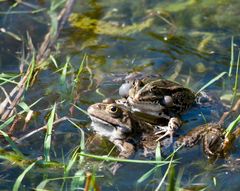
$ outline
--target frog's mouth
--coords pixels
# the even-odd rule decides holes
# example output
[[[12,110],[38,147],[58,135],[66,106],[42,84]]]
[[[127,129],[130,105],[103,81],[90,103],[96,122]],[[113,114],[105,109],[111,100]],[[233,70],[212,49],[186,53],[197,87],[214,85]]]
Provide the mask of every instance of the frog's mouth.
[[[92,121],[91,126],[94,131],[98,134],[105,137],[109,138],[111,140],[119,139],[123,139],[125,138],[127,133],[129,133],[129,128],[124,127],[113,124],[112,124],[101,119],[97,117],[90,115],[90,117]]]

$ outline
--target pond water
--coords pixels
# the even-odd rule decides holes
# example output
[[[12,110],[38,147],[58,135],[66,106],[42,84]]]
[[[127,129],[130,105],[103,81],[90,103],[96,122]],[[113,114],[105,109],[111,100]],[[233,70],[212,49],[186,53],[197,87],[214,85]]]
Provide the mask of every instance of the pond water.
[[[238,53],[240,22],[239,12],[240,2],[236,0],[227,0],[217,1],[209,0],[167,1],[147,0],[129,1],[125,0],[91,1],[81,1],[76,2],[73,12],[69,19],[69,23],[65,26],[57,43],[56,53],[55,57],[57,65],[52,62],[46,67],[42,69],[33,85],[25,91],[23,101],[29,105],[42,98],[33,108],[35,115],[23,131],[24,118],[18,122],[17,126],[13,133],[14,137],[19,138],[32,131],[46,124],[52,105],[57,102],[57,114],[59,118],[65,116],[75,118],[78,125],[85,133],[85,147],[90,154],[107,155],[114,146],[106,140],[92,141],[93,132],[89,129],[91,121],[87,115],[73,107],[73,103],[85,111],[92,103],[101,102],[105,97],[119,98],[118,91],[122,78],[131,72],[142,72],[148,74],[159,74],[168,79],[176,81],[196,91],[222,72],[228,72],[231,58],[231,40],[234,36],[234,50],[235,64],[232,69],[233,77],[225,76],[206,89],[221,98],[225,104],[230,105],[233,86],[235,82],[236,62]],[[138,164],[130,163],[124,164],[114,177],[109,171],[109,163],[92,159],[86,157],[83,163],[74,165],[65,180],[61,179],[64,175],[64,169],[54,165],[48,168],[34,167],[25,175],[21,185],[21,190],[30,190],[37,187],[43,180],[48,179],[45,190],[82,190],[84,184],[73,182],[72,176],[86,172],[96,175],[96,183],[101,190],[155,190],[161,181],[168,166],[159,167],[147,178],[142,182],[138,182],[142,176],[156,166],[152,164]],[[27,38],[28,34],[37,50],[51,24],[48,13],[50,1],[36,1],[24,2],[14,5],[14,1],[0,1],[0,72],[13,75],[19,74],[20,58],[29,52]],[[179,159],[175,167],[175,176],[179,178],[179,187],[191,190],[240,190],[240,185],[239,181],[240,171],[238,162],[240,153],[239,142],[237,139],[232,150],[227,158],[221,158],[215,161],[210,161],[203,153],[201,145],[188,149],[183,149],[175,154],[175,159]],[[73,153],[80,144],[81,136],[80,130],[66,120],[56,125],[52,134],[51,149],[51,160],[63,164],[67,164]],[[207,122],[217,122],[222,114],[217,106],[200,110],[193,109],[181,117],[185,122],[178,134],[183,134],[191,129]],[[0,190],[11,190],[17,178],[27,166],[13,159],[3,151],[0,167]],[[23,161],[43,157],[45,132],[41,131],[21,141],[17,146],[24,155]],[[68,57],[71,59],[64,79],[62,72]],[[8,152],[12,150],[2,138],[1,148]],[[84,61],[83,68],[76,84],[75,80],[82,62]],[[9,83],[4,85],[5,91],[10,91],[14,84]],[[135,155],[134,159],[145,159],[140,152]],[[168,183],[167,178],[159,190],[165,190]],[[226,126],[235,118],[225,121]],[[116,148],[111,156],[117,156]],[[1,101],[5,93],[1,92]],[[171,153],[167,151],[163,155],[167,155]]]

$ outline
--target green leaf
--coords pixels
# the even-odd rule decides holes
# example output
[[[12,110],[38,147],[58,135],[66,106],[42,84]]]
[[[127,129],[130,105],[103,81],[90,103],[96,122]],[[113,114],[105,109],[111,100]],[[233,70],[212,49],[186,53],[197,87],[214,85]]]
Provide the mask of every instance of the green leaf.
[[[24,102],[20,102],[18,105],[26,112],[28,112],[30,109],[30,107]]]
[[[45,187],[47,183],[51,181],[50,179],[45,179],[47,180],[44,180],[41,182],[40,183],[36,188],[36,190],[43,190]]]
[[[81,136],[80,143],[80,147],[81,151],[84,151],[85,149],[85,134],[83,130],[75,123],[73,121],[69,120],[70,124],[71,123],[80,130]],[[80,156],[79,161],[80,164],[83,162],[84,158],[83,156]]]
[[[79,170],[76,172],[75,173],[71,183],[71,189],[69,190],[79,190],[79,188],[83,186],[85,181],[85,171],[83,170]]]
[[[80,77],[81,72],[82,73],[85,60],[87,59],[87,55],[85,53],[84,56],[80,65],[78,71],[76,78],[74,80],[75,83],[79,82],[80,80],[79,81]]]
[[[31,169],[35,164],[37,162],[35,162],[33,163],[26,168],[17,179],[14,185],[13,190],[14,191],[18,191],[22,181],[24,177],[29,170],[31,170]]]
[[[15,115],[11,117],[2,124],[0,126],[0,130],[4,128],[13,122],[13,121],[15,117]]]
[[[158,142],[155,153],[155,158],[157,161],[161,161],[162,160],[161,151],[161,147],[159,142]]]
[[[44,151],[45,161],[48,162],[50,161],[50,153],[51,141],[51,137],[53,125],[54,119],[56,108],[56,103],[55,103],[52,110],[49,118],[47,124],[47,131],[45,136],[44,145]]]
[[[221,73],[211,80],[200,89],[198,90],[196,94],[197,94],[202,91],[215,82],[225,75],[227,74],[227,72],[223,72]]]
[[[228,76],[231,77],[232,75],[232,70],[234,62],[234,38],[232,35],[231,42],[231,55],[230,64]]]
[[[0,131],[0,132],[4,137],[9,144],[10,144],[12,148],[18,155],[23,156],[23,154],[21,152],[17,147],[10,137],[9,138],[8,134],[1,130]]]
[[[68,65],[70,61],[70,57],[67,57],[66,63],[65,64],[62,70],[62,73],[60,78],[61,84],[65,84],[66,82],[67,71]]]
[[[173,163],[172,164],[173,160],[173,156],[172,156],[167,169],[163,177],[155,190],[156,191],[160,190],[162,185],[168,174],[170,170]]]
[[[93,158],[99,160],[109,161],[114,162],[121,162],[132,163],[149,164],[157,164],[162,165],[169,164],[169,161],[163,161],[145,160],[141,160],[125,159],[112,157],[106,156],[104,154],[104,156],[89,154],[81,152],[81,153],[78,154],[81,156],[83,156]],[[176,161],[172,161],[172,163],[176,163]]]
[[[235,81],[233,89],[233,96],[232,103],[235,99],[238,91],[238,85],[239,71],[240,56],[240,51],[239,51],[237,60],[237,64],[235,77]]]
[[[240,122],[240,114],[235,120],[231,122],[225,131],[226,135],[225,133],[226,138],[233,130]]]
[[[82,112],[87,115],[88,115],[88,112],[85,110],[81,108],[74,104],[72,105]]]
[[[148,171],[149,172],[144,173],[137,181],[137,184],[140,184],[149,178],[156,170],[159,166],[158,165],[156,166]]]

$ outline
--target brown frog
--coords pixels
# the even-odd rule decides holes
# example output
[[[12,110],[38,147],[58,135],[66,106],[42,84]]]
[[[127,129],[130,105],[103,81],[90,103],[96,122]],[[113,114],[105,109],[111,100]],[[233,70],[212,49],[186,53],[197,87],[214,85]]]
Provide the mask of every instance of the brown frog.
[[[190,131],[185,135],[179,138],[175,143],[175,147],[183,146],[188,147],[192,147],[198,144],[201,140],[203,143],[203,149],[206,155],[208,156],[212,156],[220,154],[223,151],[225,138],[223,129],[220,124],[214,123],[206,123],[208,124],[201,125],[196,128],[195,128]]]
[[[201,141],[202,141],[204,154],[205,153],[209,158],[218,157],[216,156],[224,157],[228,154],[230,149],[232,148],[234,140],[240,135],[240,127],[236,128],[236,130],[228,136],[226,136],[224,129],[219,123],[206,123],[208,124],[201,125],[195,128],[190,131],[185,135],[180,137],[175,143],[175,147],[177,148],[180,146],[188,147],[192,147],[196,145]]]
[[[226,135],[224,127],[223,129],[224,120],[231,114],[235,113],[239,113],[240,107],[240,99],[239,99],[231,110],[224,113],[220,119],[218,123],[208,123],[197,127],[188,132],[187,134],[181,137],[175,142],[175,146],[177,147],[182,146],[188,147],[192,147],[202,141],[203,145],[203,150],[208,157],[225,156],[227,155],[233,144],[234,140],[240,136],[240,127],[236,128],[233,132]]]
[[[141,119],[141,118],[128,110],[129,109],[121,104],[117,104],[117,100],[109,99],[105,99],[102,103],[98,103],[91,105],[88,109],[88,113],[92,121],[92,127],[94,131],[98,134],[103,136],[107,138],[117,146],[120,151],[120,156],[125,156],[124,158],[128,157],[133,154],[135,149],[141,148],[149,150],[153,150],[157,146],[156,139],[159,137],[154,134],[156,128],[153,124]],[[152,119],[151,122],[155,120]]]
[[[190,107],[195,101],[195,94],[190,89],[186,88],[180,84],[164,79],[158,79],[152,81],[148,78],[147,80],[136,80],[132,82],[132,84],[128,90],[127,98],[124,104],[131,108],[131,111],[137,115],[138,113],[146,115],[145,120],[148,120],[149,116],[153,116],[159,118],[166,121],[165,125],[161,124],[157,125],[158,129],[157,134],[162,134],[158,140],[160,140],[165,137],[170,136],[172,140],[173,133],[181,126],[181,120],[179,119],[179,115],[187,111]],[[145,115],[140,115],[143,117]]]
[[[123,141],[123,140],[127,138],[128,134],[131,134],[133,131],[133,126],[135,126],[135,121],[132,120],[131,114],[128,110],[115,103],[115,101],[110,99],[106,99],[101,103],[97,103],[90,106],[89,107],[87,111],[92,121],[91,125],[94,131],[98,134],[103,136],[107,138],[116,145],[119,149],[120,150],[124,150],[123,145],[122,147]]]

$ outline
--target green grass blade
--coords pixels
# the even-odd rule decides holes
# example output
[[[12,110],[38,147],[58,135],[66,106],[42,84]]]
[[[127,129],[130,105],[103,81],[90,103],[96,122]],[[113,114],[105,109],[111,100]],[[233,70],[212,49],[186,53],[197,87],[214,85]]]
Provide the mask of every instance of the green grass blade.
[[[233,97],[232,101],[234,101],[238,91],[238,84],[239,70],[240,55],[240,51],[239,50],[237,61],[237,65],[235,77],[235,81],[233,89]]]
[[[155,190],[155,191],[159,191],[160,190],[162,185],[168,174],[170,170],[173,163],[173,156],[172,156],[169,163],[168,167],[163,177]]]
[[[83,170],[79,170],[76,172],[75,173],[71,183],[71,189],[69,190],[79,190],[79,188],[83,186],[85,181],[85,171]]]
[[[24,110],[20,112],[19,113],[19,114],[23,114],[25,112],[29,112],[31,110],[31,106],[32,107],[37,104],[37,103],[43,99],[43,98],[44,97],[40,98],[32,104],[29,106],[24,102],[20,102],[18,105]]]
[[[197,94],[202,91],[215,82],[221,78],[225,75],[227,74],[227,72],[223,72],[221,73],[211,80],[201,88],[198,90],[196,94]]]
[[[87,111],[86,111],[83,109],[74,104],[72,105],[82,112],[87,115],[88,115]]]
[[[22,38],[18,35],[10,31],[8,31],[4,28],[0,28],[0,32],[1,32],[16,40],[18,41],[22,41]]]
[[[47,131],[45,136],[44,145],[44,153],[45,161],[48,162],[50,161],[50,155],[51,139],[52,131],[54,119],[56,108],[56,103],[55,103],[52,110],[49,118],[47,124]]]
[[[1,130],[0,131],[0,132],[4,137],[7,142],[11,145],[11,147],[18,155],[23,156],[23,155],[19,149],[17,147],[10,137],[9,138],[8,134]]]
[[[119,162],[132,163],[149,164],[155,164],[164,165],[169,164],[169,161],[164,161],[148,160],[140,160],[126,159],[111,157],[104,155],[103,156],[90,154],[84,153],[82,152],[78,154],[81,156],[83,156],[99,160],[101,160],[115,162]],[[176,163],[176,161],[173,161],[173,163]]]
[[[175,184],[176,188],[179,188],[175,190],[180,190],[181,183],[181,179],[182,179],[184,173],[184,169],[182,168],[180,169],[179,169],[177,177],[175,181]]]
[[[26,168],[17,179],[13,187],[13,191],[18,191],[22,181],[27,172],[32,169],[32,168],[35,164],[35,162],[33,163]]]
[[[38,191],[45,191],[44,188],[46,185],[48,183],[52,181],[57,181],[65,179],[64,177],[60,177],[56,178],[46,179],[41,182],[40,183],[36,188],[35,190]],[[76,175],[74,177],[70,176],[72,177],[66,177],[66,179],[70,179],[81,178],[84,176],[85,179],[85,171],[83,171],[84,174],[79,176],[79,175],[74,174]],[[97,176],[100,177],[102,178],[102,176]],[[84,190],[83,188],[81,189],[80,190]],[[79,190],[79,186],[78,189]]]
[[[72,167],[76,161],[76,160],[78,156],[77,149],[73,154],[73,155],[69,161],[64,173],[64,177],[68,176],[69,173]]]
[[[232,35],[231,42],[231,57],[229,71],[228,76],[231,77],[232,75],[232,70],[234,62],[234,38]]]
[[[44,180],[41,182],[40,183],[36,188],[35,190],[38,191],[43,191],[48,182],[52,181],[49,179],[45,179],[47,180]]]
[[[57,69],[59,68],[56,60],[53,55],[51,55],[49,56],[51,60]]]
[[[73,121],[69,120],[70,124],[71,123],[80,130],[81,136],[80,143],[80,147],[81,151],[84,151],[85,149],[85,134],[83,130],[75,123]],[[79,161],[80,164],[83,162],[84,158],[83,156],[80,156]]]
[[[77,124],[70,120],[67,120],[80,130],[81,134],[80,146],[81,150],[84,150],[85,148],[85,134],[83,130],[82,131],[81,126],[80,128]]]
[[[148,171],[149,172],[144,173],[137,181],[137,185],[140,184],[149,178],[156,170],[159,166],[158,165],[156,166]]]
[[[19,106],[26,112],[27,112],[31,109],[30,108],[25,102],[21,102],[17,105]]]
[[[79,82],[80,74],[82,73],[85,60],[87,59],[87,55],[85,53],[79,68],[78,71],[76,78],[74,80],[75,83],[78,83]]]
[[[4,128],[12,123],[15,117],[15,115],[13,116],[8,119],[2,124],[0,126],[0,130]]]
[[[44,98],[42,97],[40,98],[34,102],[34,103],[29,106],[29,108],[33,107],[35,105]]]
[[[161,147],[159,142],[158,142],[155,153],[155,160],[160,161],[162,160],[161,151]]]
[[[225,131],[226,134],[225,135],[226,138],[234,129],[240,122],[240,114],[235,120],[231,122]]]
[[[62,85],[65,85],[66,83],[67,69],[70,62],[70,57],[67,57],[66,63],[65,64],[62,70],[62,73],[60,77],[60,81]]]
[[[67,1],[65,0],[60,1],[58,0],[53,0],[51,1],[50,12],[56,11],[55,10],[57,9],[61,6]]]
[[[175,173],[175,169],[173,165],[171,165],[170,168],[168,178],[168,182],[167,191],[175,191],[176,189]]]
[[[57,13],[53,11],[49,11],[50,20],[51,20],[50,30],[50,34],[53,39],[55,36],[56,36],[58,28],[58,26]]]
[[[155,172],[157,168],[161,167],[163,165],[158,165],[156,166],[148,171],[148,172],[143,175],[137,180],[137,184],[139,184],[146,180],[148,178]],[[173,157],[177,151],[181,149],[182,146],[178,148],[171,153],[165,160],[166,162],[170,157],[170,159],[173,158]],[[176,160],[175,160],[174,163],[178,161]]]
[[[32,59],[29,66],[30,68],[29,73],[27,78],[26,89],[28,89],[31,82],[33,76],[36,63],[35,62],[35,56],[36,56],[34,52],[32,58]]]
[[[0,77],[0,81],[4,81],[0,83],[1,86],[7,83],[11,83],[16,85],[19,83],[13,80],[17,78],[21,75],[17,75],[13,77],[12,77],[8,79],[9,78]]]

